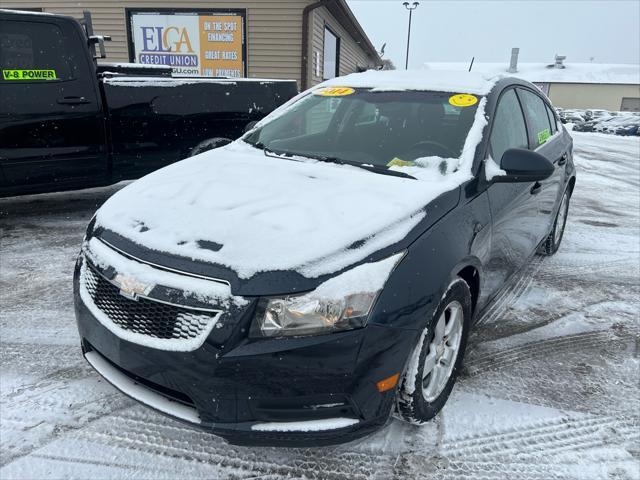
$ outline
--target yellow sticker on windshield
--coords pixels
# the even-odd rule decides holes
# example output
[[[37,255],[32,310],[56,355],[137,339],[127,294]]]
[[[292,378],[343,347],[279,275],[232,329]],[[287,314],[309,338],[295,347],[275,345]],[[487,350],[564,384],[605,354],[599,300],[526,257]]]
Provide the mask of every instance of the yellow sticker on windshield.
[[[400,159],[396,157],[395,158],[388,162],[387,165],[388,167],[395,166],[402,167],[413,166],[416,164],[412,161],[408,161]]]
[[[57,78],[56,71],[52,69],[44,70],[26,70],[10,69],[6,69],[2,71],[2,76],[4,80],[53,80]]]
[[[315,96],[316,95],[333,97],[338,96],[344,96],[353,94],[356,91],[352,88],[348,87],[327,87],[314,91]]]
[[[466,94],[457,94],[449,97],[449,102],[452,106],[461,107],[466,107],[471,106],[477,103],[478,99],[474,95]]]

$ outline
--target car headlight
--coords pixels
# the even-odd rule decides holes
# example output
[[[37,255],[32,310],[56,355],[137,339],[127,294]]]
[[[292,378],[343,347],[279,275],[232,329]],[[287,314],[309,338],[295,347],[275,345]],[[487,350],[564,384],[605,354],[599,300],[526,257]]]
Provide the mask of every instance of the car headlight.
[[[305,294],[278,298],[261,298],[250,332],[250,337],[271,337],[316,335],[364,327],[371,309],[390,274],[405,253],[400,253],[379,261],[360,265],[326,281],[313,291]]]

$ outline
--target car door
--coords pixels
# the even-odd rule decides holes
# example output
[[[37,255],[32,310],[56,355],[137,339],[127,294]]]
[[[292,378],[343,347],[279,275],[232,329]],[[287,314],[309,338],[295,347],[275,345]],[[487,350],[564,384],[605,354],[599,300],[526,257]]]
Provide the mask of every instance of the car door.
[[[544,156],[554,165],[554,173],[547,179],[536,183],[539,191],[536,197],[538,208],[538,219],[536,223],[537,237],[540,243],[549,234],[555,217],[555,208],[561,188],[564,183],[565,169],[569,154],[563,138],[557,134],[557,123],[554,116],[552,121],[547,103],[540,95],[532,90],[522,87],[518,87],[517,92],[522,105],[528,127],[530,144],[532,149]]]
[[[498,182],[489,182],[487,189],[492,221],[491,247],[489,257],[485,267],[485,282],[484,295],[490,297],[503,285],[505,281],[527,261],[538,242],[538,234],[534,225],[538,220],[537,192],[534,183]],[[521,105],[514,88],[509,88],[501,93],[494,111],[489,137],[489,156],[499,165],[503,153],[510,148],[528,148],[529,144],[527,127]]]
[[[54,182],[61,185],[75,183],[79,186],[94,184],[107,175],[107,157],[105,137],[105,126],[100,99],[96,89],[95,68],[86,48],[86,39],[78,24],[68,19],[33,15],[4,14],[0,14],[0,113],[0,163],[5,177],[2,186],[9,191],[30,191]]]

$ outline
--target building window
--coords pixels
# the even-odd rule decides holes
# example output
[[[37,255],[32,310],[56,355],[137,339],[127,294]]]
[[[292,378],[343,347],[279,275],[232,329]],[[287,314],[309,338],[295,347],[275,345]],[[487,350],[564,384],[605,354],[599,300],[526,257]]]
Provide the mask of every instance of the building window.
[[[628,97],[623,97],[621,102],[621,106],[620,110],[623,111],[640,112],[640,98]]]
[[[324,50],[323,73],[323,79],[330,79],[339,75],[339,57],[340,39],[329,29],[325,27],[324,36]]]

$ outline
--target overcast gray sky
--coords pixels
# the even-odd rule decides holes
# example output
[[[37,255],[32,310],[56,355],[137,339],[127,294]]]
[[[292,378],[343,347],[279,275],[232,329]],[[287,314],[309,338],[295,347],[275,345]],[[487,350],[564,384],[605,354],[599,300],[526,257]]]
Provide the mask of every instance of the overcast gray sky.
[[[497,0],[491,1],[423,0],[413,14],[409,65],[416,68],[428,61],[469,61],[473,55],[480,62],[509,61],[511,47],[520,47],[520,62],[552,62],[555,53],[568,56],[566,62],[589,62],[592,56],[597,63],[640,63],[640,0]],[[398,68],[404,68],[408,15],[400,0],[346,0],[378,51],[386,41],[385,59],[390,57]]]

